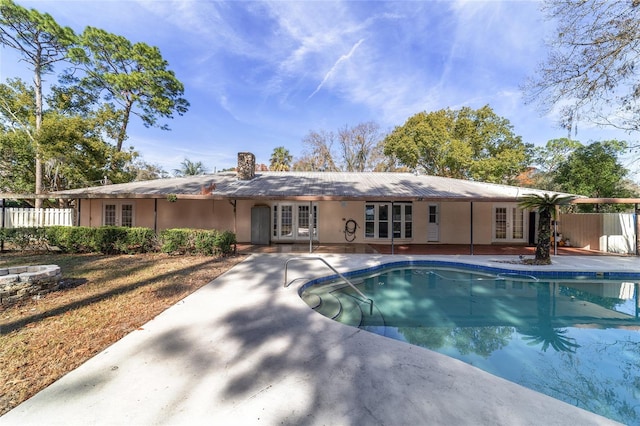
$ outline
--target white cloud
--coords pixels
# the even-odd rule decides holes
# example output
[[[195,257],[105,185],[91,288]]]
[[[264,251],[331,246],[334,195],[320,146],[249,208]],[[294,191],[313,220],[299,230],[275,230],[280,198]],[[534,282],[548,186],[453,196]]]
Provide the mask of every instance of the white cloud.
[[[307,99],[311,99],[315,94],[319,92],[328,80],[337,73],[340,67],[344,62],[349,60],[353,55],[358,47],[364,42],[364,39],[361,39],[353,45],[351,49],[347,54],[343,54],[334,64],[331,68],[325,75],[323,79],[314,91],[311,93]]]

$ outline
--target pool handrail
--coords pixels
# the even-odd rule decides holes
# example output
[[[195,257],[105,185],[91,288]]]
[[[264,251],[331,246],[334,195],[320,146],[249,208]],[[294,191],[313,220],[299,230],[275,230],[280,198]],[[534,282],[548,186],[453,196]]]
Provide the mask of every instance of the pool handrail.
[[[296,260],[320,260],[334,272],[342,279],[357,293],[364,299],[367,300],[370,306],[370,315],[373,315],[373,305],[374,301],[363,293],[347,278],[327,262],[324,258],[320,257],[306,257],[295,257],[287,259],[285,263],[284,284],[284,288],[288,287],[289,284],[287,279],[288,267],[289,262]]]

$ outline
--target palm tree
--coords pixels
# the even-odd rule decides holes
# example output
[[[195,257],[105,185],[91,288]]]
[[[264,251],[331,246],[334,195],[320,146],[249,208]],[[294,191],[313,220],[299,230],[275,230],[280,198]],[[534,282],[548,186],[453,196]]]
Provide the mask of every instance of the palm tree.
[[[281,146],[274,149],[270,159],[270,164],[269,169],[272,171],[289,171],[291,166],[292,156],[289,151],[285,147]]]
[[[190,176],[194,176],[201,175],[206,173],[206,169],[201,161],[195,162],[190,161],[190,160],[185,158],[181,164],[181,167],[178,169],[174,169],[174,175],[179,177]]]
[[[565,196],[558,194],[550,195],[546,193],[542,195],[538,194],[527,194],[520,201],[519,206],[524,209],[534,209],[538,211],[539,215],[539,222],[537,234],[537,244],[535,254],[535,262],[541,264],[551,264],[550,253],[550,240],[552,232],[551,225],[551,219],[555,214],[556,206],[568,204],[574,197],[570,196]]]

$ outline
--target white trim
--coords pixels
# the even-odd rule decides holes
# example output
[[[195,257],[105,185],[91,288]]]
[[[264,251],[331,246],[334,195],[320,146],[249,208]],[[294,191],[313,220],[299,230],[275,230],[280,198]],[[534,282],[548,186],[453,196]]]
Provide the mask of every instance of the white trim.
[[[271,237],[272,241],[309,241],[308,227],[303,227],[309,220],[308,216],[301,218],[300,214],[309,214],[309,202],[279,202],[271,204]],[[312,203],[313,212],[314,212],[312,219],[314,223],[313,232],[313,240],[318,241],[319,237],[318,222],[319,212],[318,203]],[[283,224],[290,226],[290,232],[283,234]],[[283,218],[283,207],[291,211]],[[290,223],[283,221],[283,219],[290,220]],[[301,228],[306,231],[301,233]]]
[[[126,226],[135,227],[135,203],[131,201],[103,201],[101,211],[102,211],[101,224],[104,226]],[[131,224],[123,225],[123,214],[125,211],[125,207],[129,206],[131,207]],[[114,215],[113,222],[107,225],[107,206],[114,206],[114,210],[113,215]]]
[[[395,203],[389,202],[366,202],[364,206],[364,229],[363,231],[365,240],[373,240],[377,239],[382,240],[404,240],[409,241],[413,239],[414,228],[413,223],[413,215],[414,207],[412,202],[399,202]],[[391,235],[394,231],[394,224],[399,224],[400,228],[400,235]],[[400,208],[400,219],[394,218],[394,208]],[[410,213],[407,213],[407,207],[410,207]]]
[[[527,210],[520,209],[517,203],[497,203],[492,205],[492,242],[519,243],[526,243],[528,240],[528,223],[529,217]],[[500,218],[498,216],[499,208],[504,217]]]

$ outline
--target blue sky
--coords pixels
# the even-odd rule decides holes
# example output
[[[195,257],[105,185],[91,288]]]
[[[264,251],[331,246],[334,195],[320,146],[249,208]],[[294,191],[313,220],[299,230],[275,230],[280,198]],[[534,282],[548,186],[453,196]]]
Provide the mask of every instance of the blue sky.
[[[520,86],[546,56],[544,41],[552,36],[552,24],[544,20],[537,1],[355,1],[333,2],[317,1],[227,2],[190,0],[63,0],[35,1],[17,0],[20,5],[49,13],[60,23],[80,32],[89,25],[158,47],[171,68],[185,85],[185,97],[191,104],[190,111],[167,122],[173,131],[145,128],[134,118],[127,143],[140,152],[144,160],[172,172],[184,158],[202,162],[209,172],[235,166],[237,151],[253,151],[259,163],[267,164],[274,147],[284,146],[295,156],[302,155],[302,140],[311,130],[333,131],[367,121],[376,121],[386,133],[418,112],[467,106],[478,109],[488,103],[498,115],[507,118],[524,141],[542,146],[547,140],[566,136],[566,131],[557,128],[555,115],[541,116],[534,106],[524,106]],[[14,52],[0,49],[0,80],[17,76],[30,80],[30,74]],[[591,128],[583,122],[576,138],[582,142],[617,138],[631,141],[628,135],[608,129]]]

